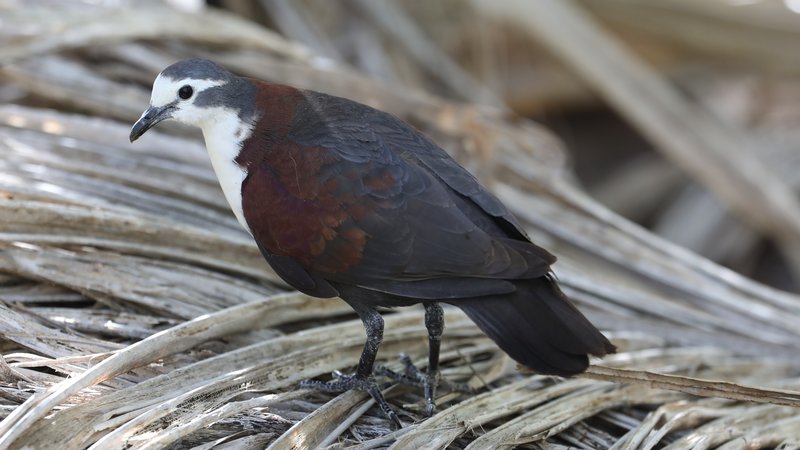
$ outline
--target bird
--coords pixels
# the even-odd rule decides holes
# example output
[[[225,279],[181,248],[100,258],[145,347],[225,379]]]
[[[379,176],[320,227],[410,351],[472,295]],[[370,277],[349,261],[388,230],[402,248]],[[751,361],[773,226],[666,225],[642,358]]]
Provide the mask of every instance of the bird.
[[[334,392],[356,389],[368,392],[387,416],[401,427],[402,423],[382,395],[373,372],[385,325],[379,308],[423,305],[429,352],[426,371],[409,368],[423,389],[428,415],[435,410],[435,391],[439,382],[439,352],[444,326],[442,302],[459,308],[515,362],[538,373],[569,377],[587,370],[590,354],[599,357],[615,352],[615,347],[574,305],[561,290],[551,267],[557,258],[533,242],[510,210],[471,174],[428,137],[398,117],[348,99],[314,91],[238,76],[211,60],[195,58],[177,61],[158,74],[152,86],[150,104],[131,128],[131,144],[156,124],[168,119],[200,128],[221,189],[238,222],[251,236],[274,272],[294,289],[317,298],[340,298],[351,306],[365,327],[366,341],[353,375],[338,374],[330,381],[309,380],[304,386]]]

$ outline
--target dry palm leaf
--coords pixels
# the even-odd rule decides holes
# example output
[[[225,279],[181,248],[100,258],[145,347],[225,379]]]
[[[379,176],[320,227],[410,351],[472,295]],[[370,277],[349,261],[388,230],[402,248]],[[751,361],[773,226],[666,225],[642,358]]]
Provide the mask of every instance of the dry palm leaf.
[[[655,237],[597,204],[569,181],[562,146],[544,130],[497,109],[445,101],[413,90],[371,81],[350,70],[317,61],[306,50],[233,16],[215,13],[189,15],[162,8],[119,11],[108,7],[30,1],[30,10],[4,5],[4,24],[26,23],[35,34],[13,25],[3,29],[0,75],[24,93],[17,105],[0,105],[0,286],[3,362],[0,366],[0,447],[123,448],[249,448],[335,445],[358,448],[495,448],[534,443],[548,449],[581,442],[587,447],[734,446],[737,439],[755,439],[775,445],[797,443],[800,415],[797,406],[800,298],[762,286]],[[582,378],[569,380],[522,374],[459,311],[449,310],[442,357],[445,377],[480,389],[478,395],[440,392],[439,413],[428,419],[421,414],[419,392],[398,387],[386,392],[408,427],[395,431],[359,392],[332,397],[297,389],[298,381],[354,366],[363,343],[362,327],[343,302],[316,300],[284,289],[227,210],[197,136],[179,128],[148,134],[135,148],[127,144],[127,127],[147,100],[147,83],[165,62],[192,55],[209,55],[244,73],[348,96],[388,110],[418,125],[481,174],[528,226],[533,236],[561,256],[556,271],[568,291],[622,349],[586,375],[617,383]],[[427,340],[420,310],[389,312],[381,355],[390,366],[399,351],[423,362]]]

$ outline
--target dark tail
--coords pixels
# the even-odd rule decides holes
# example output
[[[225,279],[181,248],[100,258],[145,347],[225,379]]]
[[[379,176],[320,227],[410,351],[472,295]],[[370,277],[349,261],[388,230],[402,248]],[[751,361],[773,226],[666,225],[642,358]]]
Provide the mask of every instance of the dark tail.
[[[584,371],[588,366],[588,354],[599,356],[615,352],[615,348],[578,310],[561,291],[550,275],[538,279],[517,281],[517,292],[501,296],[472,298],[454,301],[454,305],[459,307],[503,350],[517,362],[539,373],[563,376],[571,376]]]

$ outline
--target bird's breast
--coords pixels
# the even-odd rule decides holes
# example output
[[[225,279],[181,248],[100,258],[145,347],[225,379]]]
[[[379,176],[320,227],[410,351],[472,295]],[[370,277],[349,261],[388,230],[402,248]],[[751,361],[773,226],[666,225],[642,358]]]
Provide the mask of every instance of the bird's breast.
[[[339,161],[332,152],[320,147],[305,147],[284,141],[262,151],[262,158],[257,161],[248,161],[249,174],[241,189],[244,215],[253,235],[263,248],[273,254],[291,257],[306,268],[329,273],[342,272],[360,261],[368,236],[356,223],[361,201],[344,182],[348,177],[341,177]]]

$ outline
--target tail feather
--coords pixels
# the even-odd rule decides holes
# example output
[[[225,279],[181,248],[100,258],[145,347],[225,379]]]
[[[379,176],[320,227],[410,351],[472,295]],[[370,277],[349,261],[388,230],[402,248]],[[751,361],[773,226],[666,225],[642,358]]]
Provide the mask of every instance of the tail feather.
[[[588,355],[602,356],[615,351],[615,347],[594,327],[560,290],[555,282],[550,276],[515,282],[518,291],[500,296],[462,299],[452,303],[459,307],[492,339],[510,356],[523,365],[543,374],[570,376],[584,371],[588,366]]]

